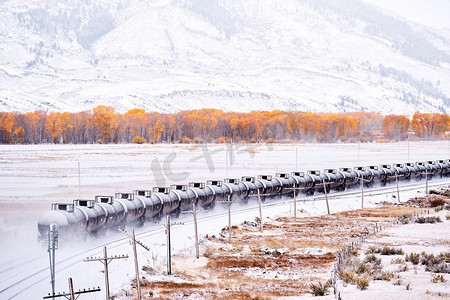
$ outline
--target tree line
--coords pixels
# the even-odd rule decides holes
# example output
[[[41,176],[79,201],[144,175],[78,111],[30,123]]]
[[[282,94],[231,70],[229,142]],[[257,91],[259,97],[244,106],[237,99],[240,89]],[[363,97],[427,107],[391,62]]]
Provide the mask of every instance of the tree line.
[[[74,113],[37,111],[25,113],[9,112],[0,112],[0,144],[11,144],[69,143],[76,144],[105,143],[218,143],[238,142],[242,143],[273,142],[349,142],[398,141],[407,139],[413,135],[415,139],[446,139],[445,132],[449,130],[450,117],[446,114],[416,112],[411,120],[405,115],[390,115],[384,116],[379,113],[367,112],[324,113],[273,111],[254,111],[247,113],[226,112],[215,109],[205,109],[185,111],[169,114],[154,112],[147,112],[143,109],[133,109],[123,114],[115,112],[113,107],[100,105],[91,110]]]

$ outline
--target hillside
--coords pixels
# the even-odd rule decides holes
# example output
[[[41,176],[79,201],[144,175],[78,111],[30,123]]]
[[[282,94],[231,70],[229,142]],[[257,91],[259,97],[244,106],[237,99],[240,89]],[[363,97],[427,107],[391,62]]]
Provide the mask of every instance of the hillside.
[[[330,112],[364,110],[391,113],[412,114],[417,111],[450,113],[450,31],[439,31],[403,21],[358,0],[281,0],[277,1],[199,0],[169,0],[151,1],[127,0],[95,1],[51,0],[43,1],[5,0],[0,2],[0,111],[31,111],[35,110],[78,111],[90,109],[101,104],[112,105],[121,113],[136,107],[149,111],[173,112],[182,110],[209,107],[232,111],[271,110],[275,109]]]

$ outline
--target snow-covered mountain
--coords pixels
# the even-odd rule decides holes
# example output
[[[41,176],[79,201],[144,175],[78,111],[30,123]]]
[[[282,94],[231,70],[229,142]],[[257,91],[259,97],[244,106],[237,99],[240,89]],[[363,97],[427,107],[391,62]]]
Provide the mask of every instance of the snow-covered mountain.
[[[148,111],[172,112],[187,109],[211,107],[232,111],[268,110],[352,111],[363,110],[410,114],[415,110],[450,113],[450,31],[431,29],[404,21],[358,0],[98,0],[0,0],[0,111],[26,111],[41,110],[82,111],[101,104],[114,106],[120,113],[132,108],[144,108]]]

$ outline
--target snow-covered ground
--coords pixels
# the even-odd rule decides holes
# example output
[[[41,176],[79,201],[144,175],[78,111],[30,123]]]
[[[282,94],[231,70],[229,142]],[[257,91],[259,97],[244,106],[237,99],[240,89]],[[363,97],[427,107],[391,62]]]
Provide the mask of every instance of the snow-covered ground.
[[[240,177],[246,175],[270,174],[300,170],[363,166],[374,164],[408,162],[408,143],[403,143],[389,144],[316,144],[280,145],[206,145],[70,145],[0,146],[0,245],[0,274],[3,279],[0,288],[0,298],[8,299],[25,287],[19,285],[2,292],[2,290],[26,273],[32,274],[48,267],[46,246],[36,245],[37,223],[40,214],[49,209],[52,202],[69,202],[77,198],[89,199],[97,195],[110,195],[116,192],[129,192],[135,189],[147,189],[157,185],[164,186],[174,183]],[[106,237],[71,243],[62,240],[57,251],[57,291],[67,291],[67,277],[73,277],[75,289],[99,286],[103,289],[102,264],[81,262],[85,256],[101,256],[102,246],[107,244],[110,255],[127,254],[131,257],[127,261],[117,260],[110,263],[110,277],[112,294],[128,285],[134,274],[131,247],[121,233],[108,233]],[[153,256],[159,269],[164,267],[166,238],[162,224],[148,224],[136,231],[140,239],[151,248],[151,253],[139,248],[139,260],[141,265],[154,265]],[[409,146],[409,162],[450,158],[447,141],[435,142],[411,142]],[[229,222],[225,209],[218,204],[212,212],[199,212],[199,230],[201,235],[218,233]],[[173,250],[194,253],[192,216],[187,214],[179,218],[186,224],[173,227]],[[44,296],[50,291],[49,270],[44,271],[23,283],[28,289],[12,299],[29,299]],[[292,203],[286,200],[266,203],[263,212],[264,217],[292,214]],[[234,224],[253,219],[258,215],[257,204],[249,203],[253,210],[245,210],[248,206],[232,205]],[[360,196],[348,196],[330,200],[331,211],[360,208]],[[299,201],[298,209],[304,209],[307,215],[315,215],[327,211],[324,201]],[[390,195],[372,196],[366,195],[366,205],[391,199]],[[402,200],[417,195],[424,191],[424,187],[401,193]],[[104,299],[104,293],[83,294],[83,299]],[[80,178],[78,171],[78,162],[80,166]],[[225,158],[232,156],[231,162]]]
[[[393,259],[404,259],[405,255],[380,255],[381,263],[384,270],[393,272],[397,276],[389,281],[373,280],[366,291],[360,291],[356,287],[349,284],[344,286],[339,282],[339,288],[343,299],[411,299],[448,299],[450,292],[450,287],[447,281],[450,278],[448,274],[440,273],[447,282],[440,282],[432,283],[432,278],[439,274],[430,271],[426,271],[426,267],[420,263],[414,266],[410,261],[402,264],[392,262]],[[428,255],[432,254],[437,257],[440,253],[445,253],[449,251],[449,247],[450,221],[445,218],[448,213],[446,210],[436,213],[431,209],[432,214],[440,217],[443,223],[427,224],[422,224],[414,223],[398,226],[391,227],[367,239],[361,248],[362,252],[366,251],[371,247],[392,247],[396,249],[402,249],[407,256],[411,253],[425,253]],[[325,299],[335,299],[330,296]],[[361,253],[360,257],[366,256]],[[400,272],[401,267],[405,268]]]

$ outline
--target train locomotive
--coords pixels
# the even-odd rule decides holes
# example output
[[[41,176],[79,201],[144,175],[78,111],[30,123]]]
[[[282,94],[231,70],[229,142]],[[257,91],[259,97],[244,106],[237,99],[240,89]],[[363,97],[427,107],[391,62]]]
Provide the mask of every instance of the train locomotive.
[[[245,202],[259,193],[262,200],[286,197],[292,197],[295,189],[297,194],[312,195],[333,190],[340,192],[362,184],[366,187],[370,187],[376,184],[383,186],[393,181],[405,181],[438,178],[450,176],[450,160],[433,161],[388,165],[334,169],[325,169],[323,173],[315,169],[307,172],[278,173],[274,175],[244,176],[240,179],[209,180],[205,183],[201,182],[191,182],[187,185],[173,185],[169,187],[155,187],[151,190],[136,190],[132,193],[117,193],[113,196],[97,196],[92,200],[77,199],[70,203],[53,203],[50,211],[46,212],[38,219],[38,235],[41,240],[47,239],[50,224],[57,223],[60,236],[69,236],[76,233],[86,233],[94,235],[109,229],[123,229],[126,225],[137,226],[142,226],[145,222],[159,220],[166,215],[177,215],[184,211],[192,209],[192,205],[206,209],[213,207],[217,203],[224,202],[229,200]]]

